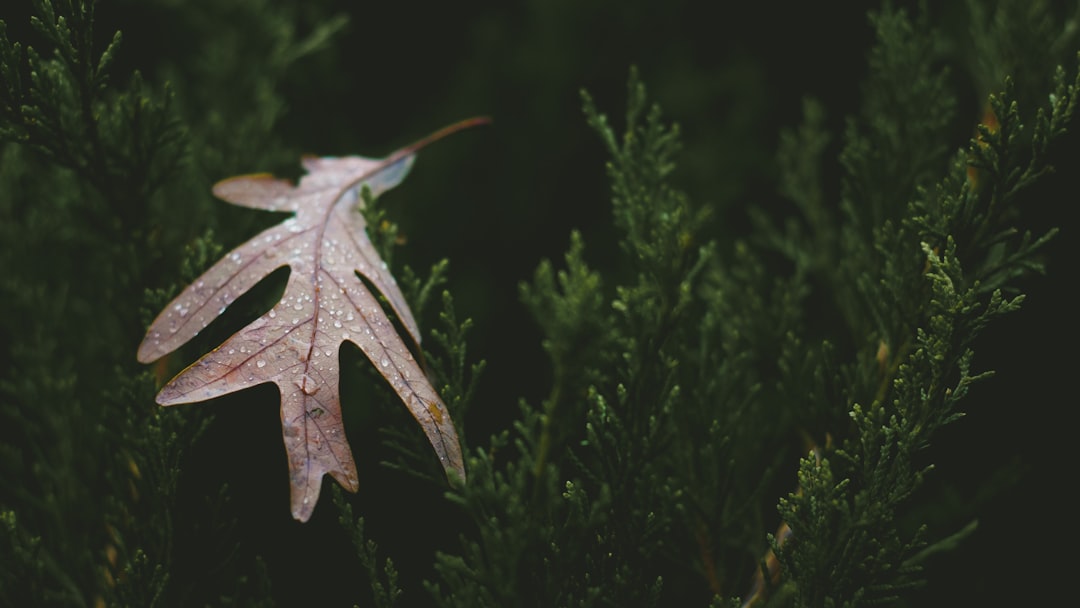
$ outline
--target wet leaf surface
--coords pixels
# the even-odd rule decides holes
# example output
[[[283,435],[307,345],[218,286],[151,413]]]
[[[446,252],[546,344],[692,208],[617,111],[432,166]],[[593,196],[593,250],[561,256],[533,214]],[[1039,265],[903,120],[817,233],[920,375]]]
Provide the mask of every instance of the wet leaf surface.
[[[291,212],[295,215],[255,236],[223,257],[172,301],[152,323],[137,353],[140,362],[151,363],[184,345],[226,310],[234,301],[275,270],[287,265],[291,271],[280,302],[168,382],[157,395],[158,404],[171,405],[201,401],[264,383],[276,383],[281,396],[281,422],[289,466],[292,515],[300,521],[308,520],[318,499],[323,475],[329,474],[351,492],[358,489],[356,468],[342,421],[339,384],[339,349],[345,341],[355,343],[390,385],[421,426],[447,472],[465,476],[457,433],[445,406],[383,308],[361,278],[382,294],[414,343],[421,342],[417,324],[397,284],[367,236],[365,221],[359,210],[361,189],[366,186],[374,197],[402,182],[420,148],[444,136],[485,121],[473,118],[445,128],[383,159],[356,157],[313,157],[302,160],[307,173],[296,185],[264,174],[235,177],[216,184],[213,194],[233,204],[270,211]]]

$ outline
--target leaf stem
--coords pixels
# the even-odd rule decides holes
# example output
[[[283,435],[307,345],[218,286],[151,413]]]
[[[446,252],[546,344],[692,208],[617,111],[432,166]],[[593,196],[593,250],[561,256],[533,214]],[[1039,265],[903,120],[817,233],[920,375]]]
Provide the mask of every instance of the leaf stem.
[[[386,158],[374,168],[346,184],[341,191],[345,192],[391,166],[412,155],[428,145],[460,131],[478,126],[492,123],[491,117],[480,116],[465,119],[442,128],[407,146],[396,151]]]

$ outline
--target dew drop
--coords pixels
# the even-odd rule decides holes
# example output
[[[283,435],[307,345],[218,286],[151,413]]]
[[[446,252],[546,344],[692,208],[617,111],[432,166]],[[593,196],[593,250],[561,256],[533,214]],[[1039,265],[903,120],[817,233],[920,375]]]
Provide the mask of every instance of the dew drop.
[[[268,317],[271,318],[275,318],[276,316],[276,312],[272,309],[271,309],[268,314]]]
[[[390,362],[388,358],[384,357],[383,357],[380,362],[381,366],[384,367],[388,367]]]
[[[341,322],[337,320],[335,320],[334,323],[334,327],[337,328],[341,328],[342,326]]]
[[[293,305],[293,308],[296,310],[302,310],[303,306],[303,304],[299,301]]]
[[[342,332],[341,337],[344,340],[348,340],[349,338],[349,333],[347,332]]]
[[[256,364],[258,368],[262,368],[265,367],[266,363],[264,360],[258,360],[256,363]]]
[[[348,321],[352,321],[354,320],[354,316],[352,312],[348,312],[345,318],[347,322]]]

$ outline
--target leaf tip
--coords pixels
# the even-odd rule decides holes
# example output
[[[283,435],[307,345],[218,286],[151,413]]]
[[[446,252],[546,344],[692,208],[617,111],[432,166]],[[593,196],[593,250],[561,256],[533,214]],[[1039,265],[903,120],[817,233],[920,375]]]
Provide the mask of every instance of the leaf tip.
[[[293,505],[292,510],[292,515],[295,520],[301,523],[305,523],[310,519],[314,506],[312,505]]]
[[[174,391],[170,390],[171,385],[167,385],[158,392],[155,398],[155,403],[161,406],[169,406],[175,404],[175,397],[173,394]]]
[[[233,204],[255,208],[265,209],[273,211],[293,209],[288,197],[295,187],[290,181],[275,178],[271,173],[255,173],[227,178],[216,183],[211,189],[215,197]]]
[[[463,462],[462,463],[460,460],[446,467],[446,474],[451,486],[465,485],[467,478]]]
[[[443,467],[448,480],[452,486],[466,481],[466,473],[462,453],[458,439],[455,433],[448,445],[444,442],[442,449],[436,448],[440,462]]]
[[[293,518],[302,523],[307,522],[310,518],[318,501],[321,488],[321,475],[317,475],[316,483],[293,484],[291,494],[291,510]]]
[[[139,347],[137,353],[137,359],[139,363],[146,364],[154,362],[155,358],[152,354],[150,347],[145,340]]]

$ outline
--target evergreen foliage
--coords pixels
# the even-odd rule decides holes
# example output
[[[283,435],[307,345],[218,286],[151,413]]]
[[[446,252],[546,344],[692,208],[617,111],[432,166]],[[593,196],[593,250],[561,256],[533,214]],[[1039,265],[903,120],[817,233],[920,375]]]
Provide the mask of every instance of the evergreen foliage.
[[[805,98],[801,124],[780,134],[773,187],[780,198],[744,208],[750,230],[730,238],[731,205],[681,190],[684,133],[666,120],[632,68],[621,120],[613,120],[583,91],[584,118],[607,155],[611,233],[573,230],[561,262],[542,261],[517,294],[538,329],[550,376],[545,396],[522,396],[515,419],[491,434],[488,419],[507,415],[484,400],[483,385],[500,380],[474,354],[476,322],[461,315],[475,301],[444,259],[422,274],[400,260],[408,239],[395,208],[364,193],[364,211],[375,247],[392,267],[426,335],[421,359],[450,409],[467,453],[468,481],[446,480],[424,439],[399,411],[362,412],[357,403],[391,403],[394,398],[375,372],[360,364],[343,377],[350,437],[383,461],[355,498],[333,488],[334,517],[316,515],[298,534],[328,526],[339,547],[320,547],[317,559],[290,545],[286,558],[254,556],[242,528],[262,525],[250,502],[193,456],[229,415],[224,406],[157,408],[154,389],[183,363],[274,301],[273,278],[237,303],[188,348],[147,370],[133,356],[150,315],[232,244],[250,235],[253,221],[211,201],[210,183],[252,170],[286,171],[300,154],[286,134],[284,90],[302,60],[317,74],[339,73],[325,55],[348,21],[319,3],[293,10],[262,0],[142,3],[146,16],[170,20],[194,41],[187,51],[136,71],[119,32],[100,32],[93,1],[36,0],[31,30],[16,36],[13,21],[0,24],[0,366],[0,605],[124,606],[272,605],[286,584],[317,594],[324,579],[290,583],[298,561],[344,561],[351,600],[378,606],[852,606],[914,602],[926,581],[947,576],[931,563],[980,533],[977,520],[931,519],[918,503],[919,491],[937,475],[931,449],[945,428],[978,407],[964,399],[991,376],[974,356],[1003,317],[1020,309],[1031,276],[1043,273],[1055,229],[1028,228],[1028,208],[1058,203],[1042,188],[1074,117],[1080,86],[1076,34],[1080,8],[1009,0],[910,12],[889,3],[869,14],[873,37],[857,111],[839,123],[824,100]],[[956,73],[974,82],[981,116],[971,118]],[[255,400],[237,395],[229,404],[260,429]],[[428,515],[385,516],[406,501]],[[415,547],[395,536],[407,527],[428,543]]]
[[[42,43],[29,47],[0,32],[0,189],[3,193],[2,250],[4,317],[0,412],[6,432],[2,435],[5,539],[14,563],[0,574],[0,602],[5,605],[140,606],[215,604],[252,605],[270,600],[258,564],[235,562],[233,546],[213,546],[231,526],[225,491],[212,500],[180,500],[183,455],[211,423],[208,410],[148,408],[165,368],[147,372],[126,355],[158,308],[213,260],[222,247],[209,235],[195,239],[173,217],[180,200],[190,212],[209,216],[211,175],[217,177],[224,147],[202,138],[224,134],[195,123],[196,109],[179,107],[170,87],[149,85],[137,72],[127,75],[111,73],[122,36],[116,31],[102,51],[94,29],[94,2],[36,1],[32,26]],[[265,144],[235,152],[235,163],[246,167],[284,149],[270,131],[279,101],[271,95],[274,80],[293,60],[327,42],[323,28],[307,39],[294,38],[292,28],[277,28],[270,46],[288,56],[248,72],[250,86],[265,93],[255,112],[221,106],[200,118],[250,126]],[[266,27],[293,23],[293,17],[252,1],[236,14]],[[182,272],[169,287],[141,294],[161,269],[179,266],[175,251],[185,251]],[[192,553],[188,543],[202,543],[206,554]]]

